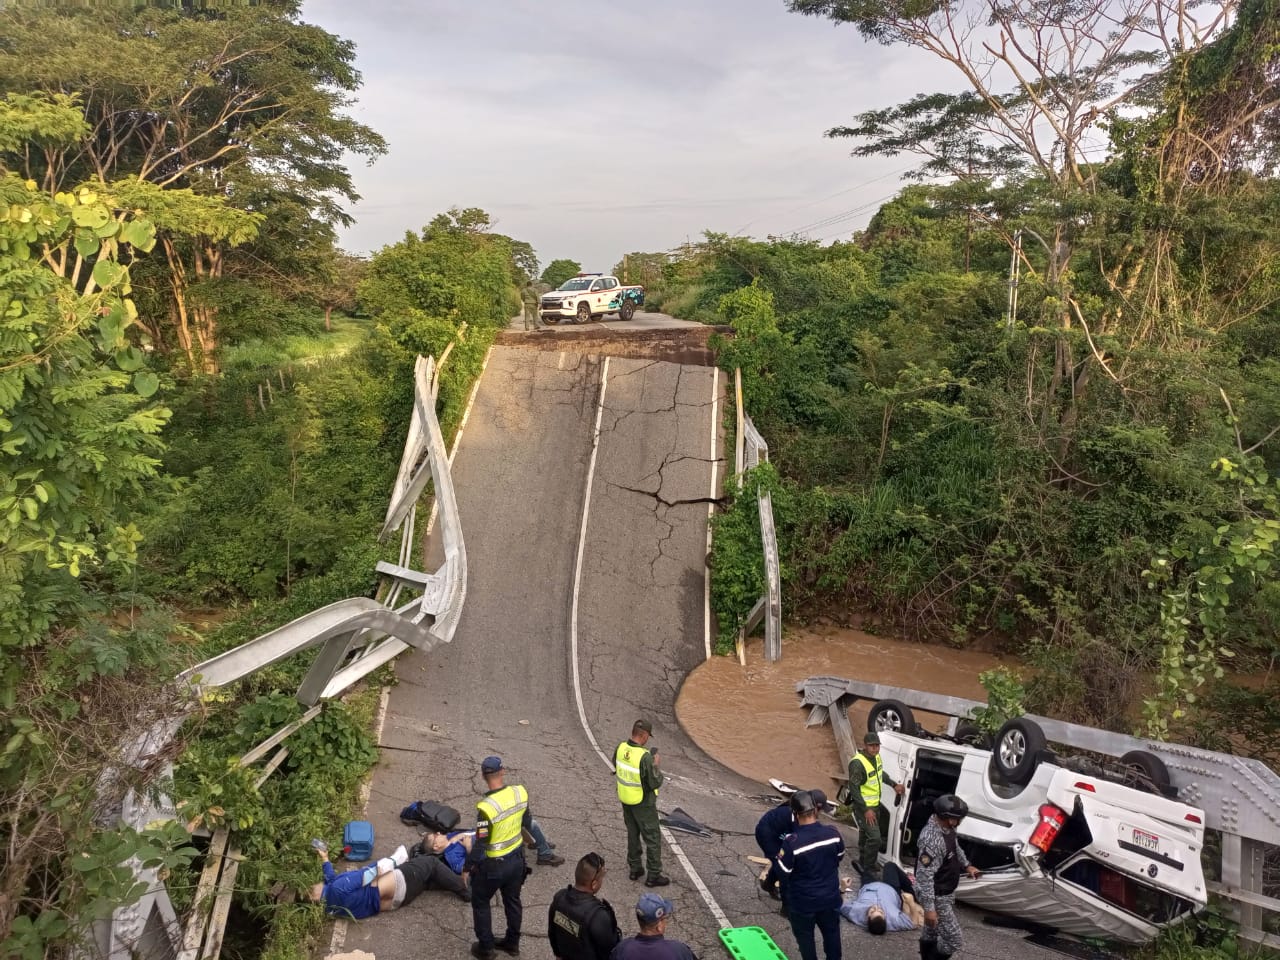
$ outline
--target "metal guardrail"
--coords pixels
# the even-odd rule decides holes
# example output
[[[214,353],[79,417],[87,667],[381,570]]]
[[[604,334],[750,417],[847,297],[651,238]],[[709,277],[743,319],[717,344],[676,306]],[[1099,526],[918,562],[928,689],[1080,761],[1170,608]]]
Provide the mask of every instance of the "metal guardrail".
[[[750,613],[739,634],[739,658],[743,657],[743,640],[763,615],[765,624],[764,658],[771,662],[779,660],[782,654],[781,599],[780,566],[771,492],[759,491],[757,500],[764,560],[766,593]],[[736,423],[735,440],[735,469],[739,489],[742,489],[744,472],[768,461],[768,445],[744,410],[740,370],[735,370]]]
[[[1117,758],[1136,750],[1146,751],[1162,759],[1181,800],[1205,811],[1205,828],[1222,833],[1221,882],[1209,884],[1210,890],[1233,904],[1244,940],[1280,949],[1280,937],[1263,929],[1265,913],[1280,914],[1280,900],[1263,894],[1263,867],[1266,848],[1280,846],[1280,776],[1258,760],[1188,746],[1135,737],[1029,714],[1051,742]],[[987,705],[977,701],[857,680],[822,676],[807,678],[796,685],[810,711],[808,726],[831,721],[841,757],[851,757],[855,748],[847,713],[850,702],[859,699],[874,701],[894,699],[910,707],[950,717],[948,733],[954,733],[957,719],[971,717],[973,709]]]
[[[382,599],[351,598],[323,607],[183,672],[176,680],[196,697],[203,691],[232,683],[266,666],[313,647],[321,647],[296,696],[311,710],[241,758],[241,766],[253,763],[319,712],[317,702],[336,696],[411,646],[425,651],[453,638],[466,596],[466,552],[446,448],[435,409],[439,386],[439,363],[419,355],[415,363],[414,412],[380,538],[401,532],[398,564],[378,563],[375,571],[385,579]],[[238,850],[225,829],[214,832],[195,907],[183,931],[157,869],[145,869],[136,859],[128,864],[147,892],[137,903],[114,910],[110,919],[94,924],[99,953],[111,960],[130,960],[137,956],[167,960],[212,960],[218,956],[238,863]],[[415,569],[412,560],[417,504],[430,482],[433,486],[444,548],[444,563],[432,574]],[[156,821],[177,819],[177,812],[168,796],[150,796],[130,790],[118,815],[106,811],[101,819],[120,821],[139,830]],[[146,732],[125,753],[121,767],[139,767],[164,749],[185,719],[184,713]],[[267,764],[259,784],[285,759],[283,747]],[[214,894],[212,917],[201,901]],[[405,591],[418,595],[397,606]]]

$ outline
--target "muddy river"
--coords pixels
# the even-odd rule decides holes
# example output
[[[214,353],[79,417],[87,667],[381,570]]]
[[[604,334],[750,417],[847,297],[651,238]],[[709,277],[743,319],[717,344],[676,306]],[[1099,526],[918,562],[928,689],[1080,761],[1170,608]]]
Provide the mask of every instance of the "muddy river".
[[[985,701],[978,674],[1002,664],[1014,669],[1018,663],[984,653],[911,643],[840,627],[787,628],[781,662],[765,663],[759,638],[748,645],[745,669],[734,657],[715,657],[693,670],[682,686],[675,707],[683,729],[712,757],[744,776],[763,782],[773,777],[834,792],[832,777],[843,775],[847,758],[839,758],[830,724],[806,728],[807,709],[801,708],[796,684],[810,676],[823,675],[871,681]],[[856,737],[866,729],[867,703],[860,701],[849,711]],[[930,729],[941,730],[946,719],[917,711],[916,719]]]

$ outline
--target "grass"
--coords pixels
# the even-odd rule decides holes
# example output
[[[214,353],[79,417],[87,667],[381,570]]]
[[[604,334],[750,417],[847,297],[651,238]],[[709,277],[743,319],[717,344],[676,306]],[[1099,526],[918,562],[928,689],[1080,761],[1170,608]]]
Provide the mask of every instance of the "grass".
[[[295,364],[304,364],[311,361],[339,357],[348,353],[372,331],[374,323],[373,319],[348,317],[335,314],[332,318],[332,329],[311,334],[291,334],[269,340],[249,340],[225,347],[220,353],[223,371],[244,371]]]

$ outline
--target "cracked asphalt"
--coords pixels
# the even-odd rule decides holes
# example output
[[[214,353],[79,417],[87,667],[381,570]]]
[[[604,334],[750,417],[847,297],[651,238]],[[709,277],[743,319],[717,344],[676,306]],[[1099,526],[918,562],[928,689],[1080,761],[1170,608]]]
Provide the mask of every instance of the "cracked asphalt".
[[[499,346],[491,354],[452,469],[470,564],[466,606],[452,644],[428,654],[411,651],[397,662],[367,812],[376,829],[379,856],[417,837],[397,820],[400,808],[414,799],[436,799],[458,807],[469,826],[482,785],[477,766],[486,754],[498,754],[530,793],[532,811],[567,862],[560,868],[536,867],[524,888],[525,922],[521,956],[549,960],[545,918],[552,894],[571,881],[573,863],[591,849],[603,856],[610,870],[602,894],[614,904],[625,936],[635,933],[634,901],[645,888],[626,879],[625,836],[611,772],[583,728],[573,684],[572,630],[575,565],[604,361],[600,356]],[[661,810],[681,809],[711,829],[711,836],[671,833],[709,895],[734,926],[763,925],[790,957],[799,956],[787,925],[755,884],[753,825],[767,808],[767,788],[724,769],[681,732],[673,708],[682,678],[705,657],[704,616],[706,530],[713,464],[724,481],[723,436],[712,451],[713,398],[725,402],[725,378],[706,366],[610,358],[577,605],[577,652],[582,714],[600,750],[609,756],[639,715],[651,718],[667,782],[660,795]],[[472,938],[470,907],[434,890],[403,909],[360,922],[337,925],[331,952],[366,951],[376,958],[466,958]],[[668,936],[684,940],[703,958],[724,956],[712,911],[673,851],[664,844],[664,868],[674,883],[663,892],[677,904]],[[964,914],[969,956],[998,960],[1051,955],[1025,943],[1017,932],[980,927],[976,914]],[[845,950],[852,956],[868,949],[889,960],[918,956],[914,935],[875,938],[844,923]],[[503,935],[502,911],[495,908],[495,931]]]

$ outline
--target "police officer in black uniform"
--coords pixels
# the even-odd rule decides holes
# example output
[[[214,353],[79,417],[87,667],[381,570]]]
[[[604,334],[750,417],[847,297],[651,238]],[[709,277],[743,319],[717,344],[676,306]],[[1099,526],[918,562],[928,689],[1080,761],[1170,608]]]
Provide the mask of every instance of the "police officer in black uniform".
[[[607,960],[612,950],[622,939],[614,911],[610,904],[598,896],[605,876],[604,860],[593,851],[580,859],[576,867],[574,884],[557,892],[550,905],[548,917],[548,937],[553,955],[559,960]]]

